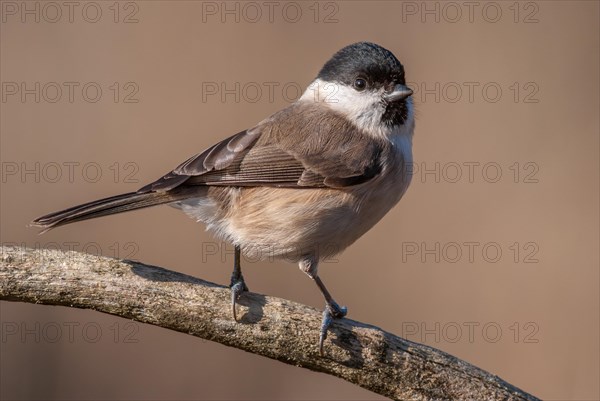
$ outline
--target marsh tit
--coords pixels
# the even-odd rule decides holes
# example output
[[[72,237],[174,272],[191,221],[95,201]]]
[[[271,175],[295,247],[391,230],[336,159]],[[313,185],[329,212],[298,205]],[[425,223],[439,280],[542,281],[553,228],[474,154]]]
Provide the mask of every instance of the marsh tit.
[[[332,319],[345,317],[347,310],[336,303],[318,275],[319,261],[339,253],[354,242],[372,227],[401,199],[411,182],[412,144],[414,121],[412,92],[406,85],[404,67],[391,52],[376,44],[361,42],[344,47],[332,56],[298,100],[250,128],[223,140],[185,161],[172,171],[137,191],[94,201],[40,217],[31,223],[47,230],[70,223],[162,204],[174,206],[205,225],[216,237],[231,242],[235,248],[234,268],[231,279],[232,309],[236,320],[236,300],[247,288],[240,268],[240,252],[256,258],[280,258],[294,261],[316,283],[326,300],[319,341],[319,351],[323,354],[323,344]]]

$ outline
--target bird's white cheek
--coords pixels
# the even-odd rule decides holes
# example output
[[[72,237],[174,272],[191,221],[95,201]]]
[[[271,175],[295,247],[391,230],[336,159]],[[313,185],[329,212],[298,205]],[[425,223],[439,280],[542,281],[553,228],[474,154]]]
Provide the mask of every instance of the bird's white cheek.
[[[337,83],[324,82],[318,79],[309,85],[299,101],[322,103],[333,110],[345,116],[356,126],[368,132],[378,131],[380,127],[381,118],[386,109],[381,103],[381,94],[376,92],[366,90],[361,93],[348,86]]]

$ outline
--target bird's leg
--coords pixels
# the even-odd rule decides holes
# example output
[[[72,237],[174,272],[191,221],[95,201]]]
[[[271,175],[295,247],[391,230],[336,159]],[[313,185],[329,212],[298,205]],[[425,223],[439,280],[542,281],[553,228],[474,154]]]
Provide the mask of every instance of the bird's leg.
[[[333,299],[322,281],[318,276],[313,277],[314,280],[324,296],[326,301],[326,306],[323,315],[319,340],[319,352],[322,357],[323,355],[323,344],[327,336],[327,331],[333,319],[343,318],[347,313],[347,308],[344,306],[340,307]]]
[[[326,304],[322,320],[320,331],[319,342],[318,346],[320,355],[323,356],[323,346],[324,342],[327,337],[327,331],[332,322],[333,319],[343,318],[347,313],[347,309],[345,306],[341,307],[336,303],[320,278],[317,273],[317,262],[313,260],[300,261],[300,267],[317,285],[326,300]]]
[[[236,309],[236,302],[243,291],[248,291],[248,287],[246,285],[241,271],[240,258],[241,254],[240,247],[236,245],[235,247],[234,262],[234,269],[231,276],[231,280],[230,284],[232,305],[232,309],[234,320],[237,320]]]

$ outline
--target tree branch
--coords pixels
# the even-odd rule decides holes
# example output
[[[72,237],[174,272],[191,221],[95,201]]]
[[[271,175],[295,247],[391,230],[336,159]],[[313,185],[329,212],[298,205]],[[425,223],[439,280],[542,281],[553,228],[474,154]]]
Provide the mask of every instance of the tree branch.
[[[0,300],[23,302],[90,309],[189,334],[304,368],[333,375],[377,393],[395,399],[424,400],[464,400],[468,399],[493,400],[538,400],[496,376],[434,348],[405,340],[373,326],[347,319],[335,321],[330,328],[324,357],[319,356],[317,344],[322,313],[313,308],[282,299],[246,292],[240,298],[239,322],[233,321],[228,288],[165,269],[136,262],[89,255],[83,253],[10,247],[0,247]]]

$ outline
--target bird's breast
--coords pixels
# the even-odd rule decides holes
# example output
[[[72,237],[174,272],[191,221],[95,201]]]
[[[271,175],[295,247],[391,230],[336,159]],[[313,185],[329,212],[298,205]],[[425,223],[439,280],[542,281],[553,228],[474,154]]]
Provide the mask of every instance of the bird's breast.
[[[399,201],[410,184],[412,156],[410,138],[395,141],[383,159],[382,171],[379,176],[363,184],[341,189],[323,188],[309,188],[305,189],[262,187],[226,189],[229,207],[226,213],[219,219],[217,234],[222,237],[242,247],[245,253],[255,258],[269,259],[275,257],[282,257],[292,261],[298,261],[310,255],[322,258],[334,255],[342,251],[370,229]]]

